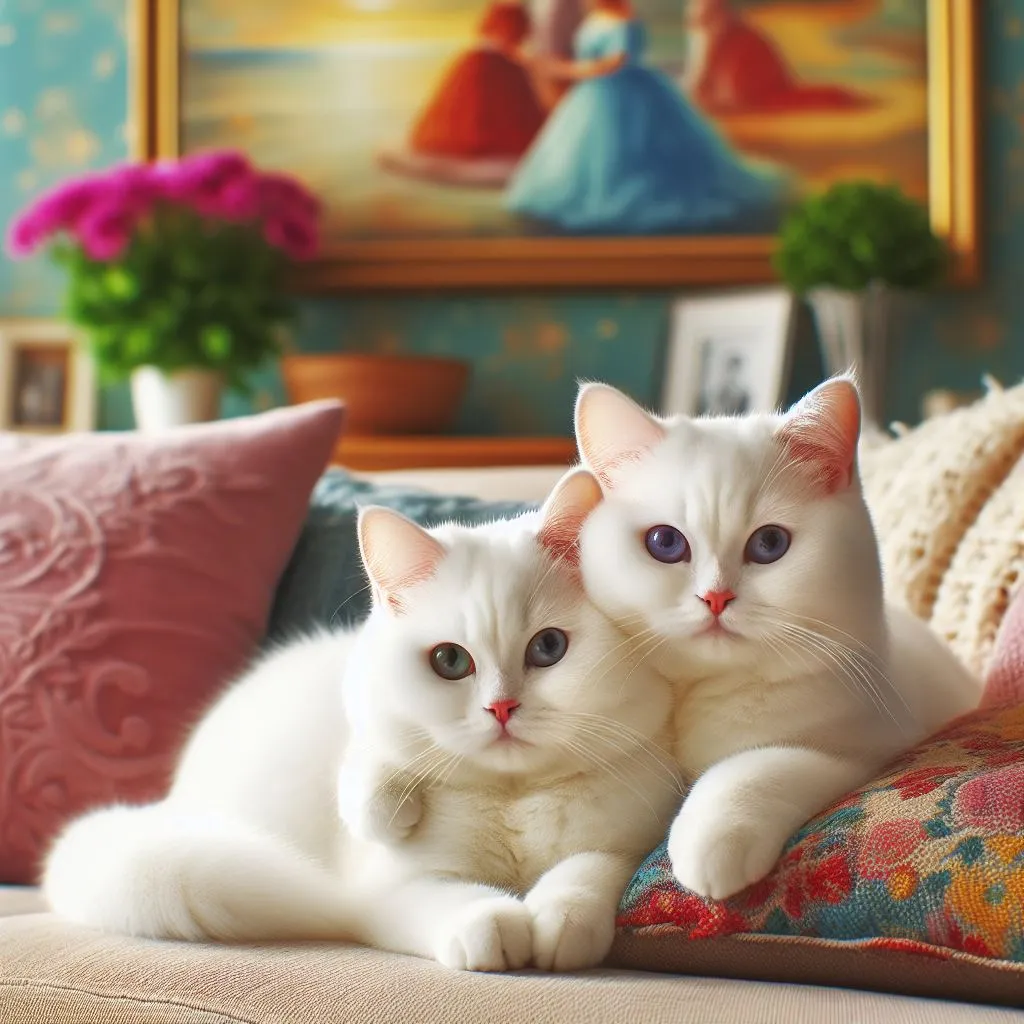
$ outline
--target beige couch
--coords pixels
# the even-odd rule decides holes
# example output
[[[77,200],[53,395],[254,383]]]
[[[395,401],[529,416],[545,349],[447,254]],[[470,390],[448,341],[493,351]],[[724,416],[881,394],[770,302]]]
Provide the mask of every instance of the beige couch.
[[[1012,1011],[836,989],[687,977],[606,969],[572,976],[458,974],[426,961],[344,946],[217,947],[130,940],[68,925],[49,915],[36,891],[0,888],[0,1024],[54,1021],[63,1024],[210,1024],[276,1022],[291,1024],[531,1024],[657,1022],[661,1024],[814,1024],[890,1022],[932,1024],[987,1024],[1024,1017]],[[939,521],[942,501],[948,506],[946,517],[982,517],[986,496],[998,495],[998,482],[1015,462],[990,441],[992,424],[956,422],[957,444],[894,445],[904,452],[882,452],[867,475],[876,503],[893,588],[926,617],[942,602],[942,577],[970,529],[963,525],[958,542]],[[501,498],[540,499],[560,473],[560,468],[389,474],[389,479],[422,484],[437,490]],[[912,530],[907,555],[899,538],[905,523],[894,478],[916,470],[921,472],[907,486],[930,533],[923,540]],[[979,622],[977,642],[964,657],[979,657],[991,630],[983,611],[999,600],[988,589],[971,604],[973,617],[959,618],[962,648],[967,620]],[[948,460],[954,447],[973,476],[992,468],[990,483],[972,488],[949,474]],[[985,452],[964,448],[969,435],[980,438]],[[1015,416],[1022,426],[1019,444],[1024,447],[1024,409]]]

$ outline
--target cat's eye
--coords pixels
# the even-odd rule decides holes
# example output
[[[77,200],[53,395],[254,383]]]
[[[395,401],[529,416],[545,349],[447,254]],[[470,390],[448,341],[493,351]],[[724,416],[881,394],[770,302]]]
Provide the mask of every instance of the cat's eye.
[[[691,555],[690,547],[684,535],[677,528],[667,525],[657,525],[648,530],[645,539],[646,548],[651,556],[660,562],[671,564],[690,561]]]
[[[529,642],[526,652],[526,663],[531,666],[542,668],[550,667],[562,660],[568,649],[569,641],[565,632],[556,628],[547,628],[537,633]]]
[[[775,525],[765,525],[754,531],[747,542],[744,555],[746,561],[758,564],[769,564],[777,561],[783,557],[789,549],[791,541],[791,535],[785,528]]]
[[[429,658],[431,667],[436,674],[445,680],[454,681],[465,678],[475,672],[476,667],[472,657],[466,649],[456,643],[443,643],[437,645],[431,650]]]

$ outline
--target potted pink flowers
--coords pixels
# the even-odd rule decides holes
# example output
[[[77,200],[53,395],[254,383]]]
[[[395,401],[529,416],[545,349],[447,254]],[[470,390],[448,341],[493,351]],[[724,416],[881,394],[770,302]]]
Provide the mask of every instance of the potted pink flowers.
[[[246,373],[279,353],[281,328],[292,321],[295,309],[286,289],[289,267],[317,255],[319,203],[303,186],[289,176],[259,172],[238,152],[213,152],[155,164],[131,164],[72,180],[39,197],[11,226],[7,246],[12,256],[25,257],[46,246],[51,257],[67,269],[66,316],[82,329],[105,380],[130,379],[137,425],[144,430],[216,418],[223,386],[244,387]]]

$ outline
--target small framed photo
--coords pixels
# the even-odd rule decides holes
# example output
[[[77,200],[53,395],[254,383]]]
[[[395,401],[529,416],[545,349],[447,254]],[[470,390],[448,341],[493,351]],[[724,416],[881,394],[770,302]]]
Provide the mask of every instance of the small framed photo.
[[[736,415],[773,412],[784,402],[789,378],[796,318],[796,302],[791,293],[779,287],[681,299],[673,308],[660,411],[665,415]]]
[[[73,329],[60,321],[19,319],[0,321],[0,430],[44,434],[93,430],[96,422],[96,380],[92,361],[79,342]]]

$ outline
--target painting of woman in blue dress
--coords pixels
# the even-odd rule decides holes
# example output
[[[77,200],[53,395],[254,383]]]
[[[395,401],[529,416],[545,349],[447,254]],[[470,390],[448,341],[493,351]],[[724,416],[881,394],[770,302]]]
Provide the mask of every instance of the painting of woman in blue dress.
[[[539,223],[545,230],[576,234],[632,235],[705,233],[711,230],[755,232],[776,221],[785,188],[781,176],[744,161],[697,110],[691,107],[672,78],[643,64],[647,33],[626,0],[588,0],[589,11],[575,36],[575,60],[550,62],[545,70],[576,83],[555,109],[509,182],[506,203],[508,210]]]

